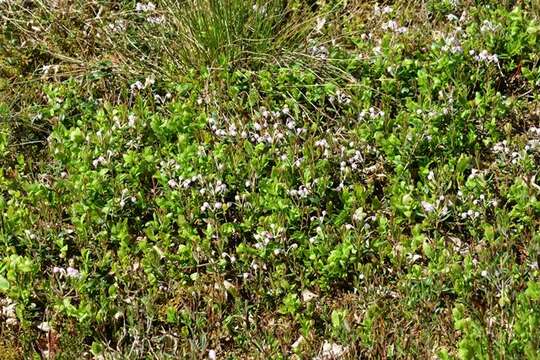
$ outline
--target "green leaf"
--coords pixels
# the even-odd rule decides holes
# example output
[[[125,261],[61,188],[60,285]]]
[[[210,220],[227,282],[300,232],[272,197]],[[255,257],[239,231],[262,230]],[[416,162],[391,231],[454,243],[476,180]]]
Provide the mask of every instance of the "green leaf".
[[[536,282],[530,281],[528,285],[528,287],[525,293],[526,293],[527,297],[534,301],[536,301],[540,300],[540,284]]]
[[[331,314],[331,320],[333,328],[337,329],[341,327],[341,313],[338,311],[334,310]]]
[[[0,277],[0,291],[5,291],[9,289],[10,285],[7,279],[1,276]]]

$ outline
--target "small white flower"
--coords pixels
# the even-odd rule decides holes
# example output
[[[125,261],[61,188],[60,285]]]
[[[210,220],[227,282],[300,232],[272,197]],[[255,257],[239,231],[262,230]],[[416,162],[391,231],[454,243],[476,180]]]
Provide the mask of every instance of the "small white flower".
[[[407,256],[409,259],[411,263],[413,263],[422,258],[423,257],[418,254],[407,254]]]
[[[124,20],[120,19],[118,21],[117,19],[114,23],[110,23],[108,26],[111,31],[116,33],[117,32],[121,32],[126,30],[126,23]]]
[[[216,360],[217,358],[216,351],[214,350],[209,350],[208,354],[208,358],[211,360]]]
[[[53,269],[53,273],[56,274],[64,275],[66,272],[64,268],[59,267],[55,266]]]
[[[50,332],[51,330],[51,328],[48,322],[42,322],[36,327],[40,330],[46,332]]]
[[[378,4],[375,4],[374,9],[373,11],[375,15],[379,16],[382,14],[387,15],[385,14],[390,14],[392,11],[392,7],[390,6],[385,6],[382,8],[380,8]]]
[[[130,114],[128,117],[128,125],[129,127],[133,127],[135,126],[136,118],[133,114]]]
[[[392,12],[392,7],[390,6],[384,6],[382,9],[382,14],[388,14]]]
[[[489,32],[493,32],[497,30],[498,26],[495,24],[494,24],[488,20],[484,20],[484,21],[480,29],[480,30],[482,33]]]
[[[393,30],[393,31],[397,30],[398,26],[397,22],[393,20],[390,20],[382,25],[382,29],[385,30]]]
[[[475,60],[479,61],[480,62],[491,63],[489,62],[497,63],[499,62],[498,55],[494,54],[488,54],[490,53],[486,50],[482,50],[478,55],[474,56]]]
[[[137,82],[133,83],[130,87],[132,91],[139,90],[140,90],[144,89],[144,85],[139,81],[135,81]]]
[[[315,357],[314,360],[322,360],[339,359],[343,357],[346,353],[348,350],[348,348],[338,344],[334,343],[329,343],[326,339],[323,345],[322,351],[319,356]]]
[[[200,212],[205,212],[209,207],[210,209],[210,204],[208,202],[204,202],[200,209],[202,211]]]
[[[145,86],[145,88],[149,86],[152,86],[155,82],[155,78],[152,76],[150,76],[145,79],[144,88]]]
[[[296,124],[294,120],[290,119],[289,119],[286,124],[287,128],[291,130],[293,130],[295,128]]]
[[[306,289],[302,291],[301,295],[304,302],[309,302],[314,299],[318,297],[318,295],[314,293],[309,290]]]
[[[136,4],[136,9],[134,9],[138,12],[147,12],[155,10],[155,4],[151,3],[153,2],[148,2],[147,4],[139,3]]]
[[[224,288],[227,290],[229,290],[235,288],[235,286],[230,282],[226,280],[224,280],[223,283]]]
[[[326,139],[321,139],[323,140],[319,140],[315,142],[315,146],[319,147],[323,147],[324,148],[328,147],[328,143],[327,143]]]
[[[5,306],[2,306],[2,310],[1,314],[6,317],[9,318],[16,318],[16,313],[15,309],[16,307],[16,303],[11,303]]]
[[[74,278],[79,278],[81,276],[80,272],[76,269],[72,267],[68,267],[66,270],[66,273],[67,277]]]
[[[106,161],[104,157],[102,156],[99,157],[93,160],[92,165],[93,163],[94,168],[97,168],[100,164],[104,164]]]
[[[150,24],[163,24],[165,21],[165,17],[163,16],[151,16],[146,19]]]
[[[305,343],[305,338],[301,335],[300,336],[291,346],[293,350],[296,350],[304,341]]]
[[[326,23],[326,18],[317,18],[317,22],[315,28],[315,32],[316,32],[320,33]]]
[[[434,211],[435,209],[435,207],[430,203],[425,201],[421,201],[421,204],[424,210],[429,213]]]

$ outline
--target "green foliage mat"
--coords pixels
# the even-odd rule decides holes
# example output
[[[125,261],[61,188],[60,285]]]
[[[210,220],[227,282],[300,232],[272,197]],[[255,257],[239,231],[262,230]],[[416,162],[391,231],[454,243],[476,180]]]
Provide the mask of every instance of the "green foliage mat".
[[[540,129],[540,21],[536,2],[454,1],[407,1],[387,5],[370,2],[235,2],[224,17],[218,16],[228,1],[192,0],[193,9],[174,3],[91,2],[49,5],[0,0],[0,121],[0,358],[224,358],[343,358],[540,359],[539,199]]]

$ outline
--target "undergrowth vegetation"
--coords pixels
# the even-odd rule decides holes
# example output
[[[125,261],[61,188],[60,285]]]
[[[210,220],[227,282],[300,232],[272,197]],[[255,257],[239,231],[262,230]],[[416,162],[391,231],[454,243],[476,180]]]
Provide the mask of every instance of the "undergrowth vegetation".
[[[116,1],[36,1],[0,0],[0,358],[95,359],[181,358],[240,359],[292,358],[533,359],[540,358],[540,184],[540,15],[538,2],[444,0],[376,2],[335,0],[319,1],[167,0],[152,2]]]

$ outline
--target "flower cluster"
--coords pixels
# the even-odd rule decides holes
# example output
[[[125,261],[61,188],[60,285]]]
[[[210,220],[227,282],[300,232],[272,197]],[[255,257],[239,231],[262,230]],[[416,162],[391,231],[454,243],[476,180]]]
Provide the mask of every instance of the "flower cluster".
[[[137,202],[136,201],[136,197],[132,195],[129,195],[129,190],[127,189],[123,189],[121,193],[121,197],[119,203],[120,207],[123,208],[126,204],[126,200],[128,200],[128,199],[133,203]]]
[[[439,217],[443,217],[449,213],[449,207],[455,205],[443,195],[440,195],[436,200],[434,204],[424,200],[420,203],[425,213],[432,213],[436,212]]]
[[[358,118],[360,120],[362,120],[366,118],[366,116],[370,116],[368,117],[372,119],[380,118],[384,117],[385,113],[384,111],[377,109],[373,107],[370,107],[368,111],[363,110],[359,113]]]
[[[289,107],[285,106],[280,110],[270,111],[263,107],[259,110],[260,118],[251,123],[244,125],[234,123],[226,118],[220,119],[213,116],[208,118],[208,124],[213,133],[218,137],[223,138],[230,138],[233,140],[238,137],[246,139],[255,144],[264,144],[268,145],[285,144],[285,141],[288,136],[298,136],[306,133],[307,129],[297,126],[296,120],[291,116]]]
[[[124,32],[127,28],[127,24],[125,20],[121,19],[118,19],[113,22],[115,23],[110,23],[108,26],[109,30],[113,32],[113,33],[117,33]]]
[[[138,2],[135,9],[138,12],[150,12],[155,10],[156,8],[155,4],[151,2],[146,3],[146,4]]]
[[[479,54],[475,54],[475,50],[472,50],[468,53],[473,56],[474,56],[474,59],[479,62],[489,63],[493,63],[497,64],[499,62],[498,55],[496,54],[491,54],[486,50],[482,50]]]
[[[305,198],[306,198],[310,195],[312,190],[310,185],[309,184],[307,185],[302,185],[297,189],[292,189],[288,191],[288,194],[294,197]]]
[[[329,56],[329,52],[328,48],[322,45],[316,46],[318,45],[314,45],[310,47],[309,46],[308,51],[310,55],[321,60],[327,60]]]
[[[186,189],[190,187],[195,183],[199,181],[202,181],[203,177],[200,173],[191,177],[185,178],[181,176],[176,180],[172,178],[168,180],[168,183],[169,187],[174,188],[181,188]]]
[[[341,90],[337,90],[335,94],[335,96],[330,96],[330,98],[329,99],[331,103],[334,103],[337,99],[337,103],[341,105],[348,105],[350,104],[352,100],[350,96],[346,94],[342,91]]]
[[[480,30],[482,33],[491,32],[495,32],[500,26],[496,24],[495,24],[488,20],[484,20],[480,29]]]
[[[381,8],[377,2],[374,7],[373,12],[375,16],[379,16],[388,14],[392,13],[393,10],[392,7],[387,5]]]
[[[267,231],[262,231],[262,232],[255,234],[254,235],[254,239],[258,242],[253,246],[257,249],[261,249],[267,247],[270,242],[270,241],[274,239],[274,235],[271,232]]]
[[[461,53],[463,52],[463,50],[460,42],[457,37],[458,36],[452,35],[450,35],[444,39],[444,44],[441,49],[442,51],[446,52],[450,52],[454,54]]]
[[[146,18],[146,21],[151,24],[161,24],[165,22],[165,17],[162,15],[158,15],[154,14],[155,10],[156,10],[156,6],[154,3],[150,2],[146,3],[147,4],[138,2],[135,7],[135,11],[139,13],[143,13],[148,14]]]
[[[161,15],[155,15],[153,16],[148,16],[147,19],[148,23],[153,24],[162,24],[166,21],[165,16]]]
[[[1,314],[5,319],[5,323],[10,326],[16,326],[18,323],[17,316],[15,311],[16,307],[16,302],[15,302],[8,298],[4,298],[6,299],[0,299]]]
[[[508,141],[506,140],[505,140],[495,144],[492,148],[492,152],[497,153],[507,154],[510,153],[511,150],[508,145]]]
[[[61,276],[62,277],[73,278],[77,279],[81,277],[80,271],[70,266],[66,268],[60,267],[55,266],[52,270],[53,274],[57,274]]]
[[[540,127],[536,127],[532,126],[528,131],[528,134],[529,138],[526,145],[525,146],[525,150],[528,151],[539,151],[540,149]]]
[[[407,27],[401,26],[398,25],[396,21],[392,20],[382,24],[382,29],[386,31],[392,31],[398,34],[403,34],[407,32]]]
[[[146,78],[144,83],[140,82],[142,81],[137,81],[134,83],[130,85],[130,88],[132,93],[138,91],[138,90],[142,90],[152,86],[155,82],[155,80],[153,76],[151,76]]]

